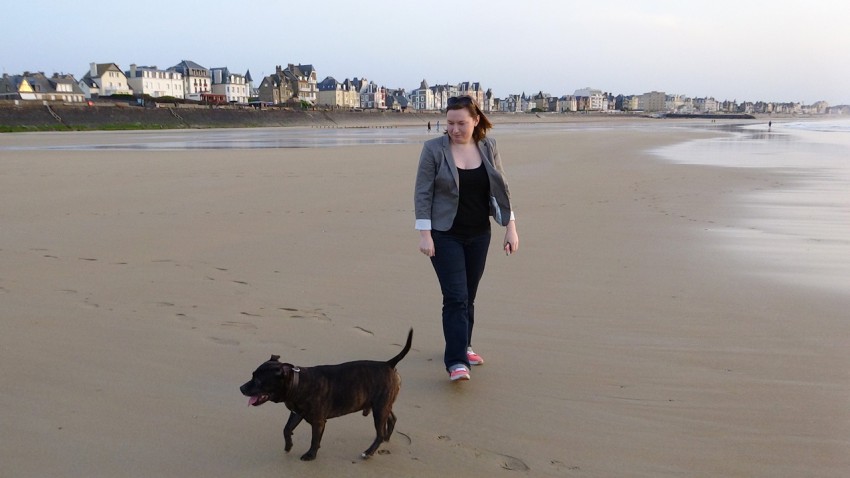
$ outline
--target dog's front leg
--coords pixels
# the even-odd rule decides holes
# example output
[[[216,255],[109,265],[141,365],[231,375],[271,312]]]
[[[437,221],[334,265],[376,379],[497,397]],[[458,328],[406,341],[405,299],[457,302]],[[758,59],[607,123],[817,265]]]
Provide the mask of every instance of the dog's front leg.
[[[319,448],[325,426],[326,420],[322,419],[316,419],[312,424],[312,434],[311,447],[305,454],[301,456],[301,460],[310,461],[315,459]]]
[[[302,420],[301,416],[294,412],[291,412],[283,431],[285,442],[285,451],[289,452],[293,446],[293,443],[292,439],[293,431]]]

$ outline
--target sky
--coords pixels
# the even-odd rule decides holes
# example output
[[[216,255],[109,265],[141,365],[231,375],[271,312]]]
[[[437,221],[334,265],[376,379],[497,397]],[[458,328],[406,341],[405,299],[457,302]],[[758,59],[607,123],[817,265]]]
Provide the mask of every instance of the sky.
[[[256,86],[279,65],[311,64],[320,79],[364,77],[388,88],[417,89],[423,79],[432,85],[478,82],[498,97],[542,92],[560,96],[588,86],[615,94],[633,95],[653,91],[723,100],[850,104],[850,28],[846,27],[850,4],[845,0],[524,0],[493,0],[470,2],[438,0],[344,0],[242,2],[231,0],[195,2],[152,0],[117,4],[47,0],[25,3],[3,0],[4,49],[0,50],[0,71],[10,74],[34,71],[71,73],[81,79],[91,63],[115,63],[125,71],[133,64],[165,68],[188,59],[208,68],[225,66],[240,74],[250,70]]]

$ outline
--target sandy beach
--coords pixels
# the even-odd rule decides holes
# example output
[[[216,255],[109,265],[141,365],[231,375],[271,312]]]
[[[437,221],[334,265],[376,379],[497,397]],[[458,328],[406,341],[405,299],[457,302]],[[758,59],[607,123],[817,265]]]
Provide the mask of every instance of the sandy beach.
[[[773,172],[670,163],[648,152],[654,148],[725,133],[619,122],[611,127],[506,131],[494,129],[514,197],[521,247],[511,258],[499,253],[503,230],[496,229],[477,305],[475,348],[486,360],[466,383],[450,383],[443,369],[439,287],[430,264],[418,251],[411,192],[421,143],[306,148],[114,150],[48,150],[49,145],[132,139],[143,143],[161,132],[0,134],[0,359],[4,386],[0,390],[0,476],[19,477],[518,476],[623,477],[845,477],[850,469],[850,296],[840,290],[796,285],[752,272],[760,264],[718,242],[717,230],[746,228],[739,198],[785,181]],[[395,436],[369,461],[358,457],[373,439],[372,419],[355,414],[329,421],[316,462],[297,459],[309,446],[309,426],[296,429],[294,451],[285,454],[281,430],[289,413],[281,403],[249,408],[238,388],[269,355],[303,366],[361,359],[388,359],[398,352],[410,326],[414,328],[413,350],[398,366],[404,384],[394,409],[398,417]]]

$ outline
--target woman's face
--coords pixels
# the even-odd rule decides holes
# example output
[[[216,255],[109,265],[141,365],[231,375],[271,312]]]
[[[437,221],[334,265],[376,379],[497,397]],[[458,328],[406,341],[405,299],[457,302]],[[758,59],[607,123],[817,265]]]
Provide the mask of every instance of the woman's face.
[[[474,128],[478,123],[479,119],[478,116],[473,117],[466,108],[448,110],[446,115],[447,129],[448,134],[452,142],[456,144],[464,144],[469,143],[472,139]]]

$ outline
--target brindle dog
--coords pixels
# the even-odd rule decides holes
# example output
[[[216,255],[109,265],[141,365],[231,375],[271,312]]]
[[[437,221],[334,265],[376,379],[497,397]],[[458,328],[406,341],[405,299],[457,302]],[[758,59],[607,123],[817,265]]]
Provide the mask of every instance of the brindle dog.
[[[410,329],[405,345],[398,355],[385,362],[364,360],[332,365],[322,365],[310,367],[297,367],[288,363],[280,363],[278,355],[272,355],[270,360],[260,365],[253,373],[252,379],[241,386],[240,390],[243,395],[250,397],[249,404],[256,407],[270,400],[276,403],[283,402],[291,412],[283,431],[285,442],[285,451],[289,452],[293,446],[292,437],[293,430],[304,419],[312,426],[312,437],[310,449],[300,458],[306,461],[315,459],[319,448],[327,419],[361,411],[365,417],[372,411],[376,433],[376,438],[368,449],[361,454],[364,459],[372,456],[383,441],[389,441],[397,420],[391,408],[400,390],[401,379],[395,367],[411,349],[413,329]]]

